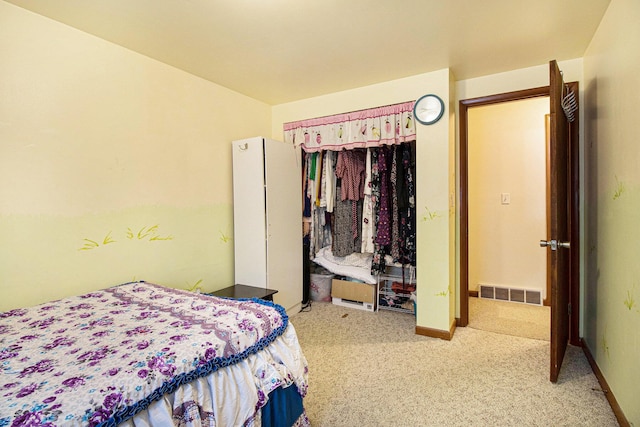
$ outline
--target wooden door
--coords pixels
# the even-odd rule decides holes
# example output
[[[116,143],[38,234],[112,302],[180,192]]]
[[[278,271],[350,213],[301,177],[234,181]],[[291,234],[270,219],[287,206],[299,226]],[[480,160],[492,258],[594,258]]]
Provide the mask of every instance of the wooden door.
[[[558,377],[569,338],[570,313],[569,312],[570,256],[568,204],[570,203],[568,187],[569,183],[568,156],[568,124],[562,108],[563,83],[562,76],[555,60],[550,62],[550,151],[549,155],[550,165],[550,234],[545,241],[540,241],[550,253],[551,309],[551,327],[550,382],[557,382]]]

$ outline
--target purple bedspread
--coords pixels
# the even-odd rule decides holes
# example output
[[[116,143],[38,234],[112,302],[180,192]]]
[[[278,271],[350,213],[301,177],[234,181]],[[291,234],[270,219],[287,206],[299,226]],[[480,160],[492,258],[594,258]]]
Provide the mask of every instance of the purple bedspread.
[[[165,393],[173,392],[180,385],[234,363],[261,350],[284,332],[289,321],[282,307],[266,301],[222,299],[159,286],[143,282],[134,282],[29,308],[0,313],[0,426],[114,425],[131,417]]]

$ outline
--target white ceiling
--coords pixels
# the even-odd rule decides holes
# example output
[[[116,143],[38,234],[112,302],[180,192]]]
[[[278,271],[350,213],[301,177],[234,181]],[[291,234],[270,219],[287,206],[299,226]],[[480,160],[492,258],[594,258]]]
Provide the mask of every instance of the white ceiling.
[[[272,105],[278,104],[447,68],[460,80],[542,64],[554,59],[558,61],[582,57],[608,5],[610,0],[258,0],[6,0],[11,3],[66,24]]]

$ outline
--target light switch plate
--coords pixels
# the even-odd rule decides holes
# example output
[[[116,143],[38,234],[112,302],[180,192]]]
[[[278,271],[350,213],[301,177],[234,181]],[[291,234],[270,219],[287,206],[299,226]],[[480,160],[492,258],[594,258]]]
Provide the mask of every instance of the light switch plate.
[[[506,205],[510,204],[510,193],[501,193],[501,204]]]

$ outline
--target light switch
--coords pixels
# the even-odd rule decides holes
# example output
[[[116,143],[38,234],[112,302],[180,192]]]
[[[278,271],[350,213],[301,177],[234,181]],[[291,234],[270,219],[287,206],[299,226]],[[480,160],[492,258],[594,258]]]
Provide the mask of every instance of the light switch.
[[[510,204],[510,193],[501,193],[501,204],[506,205]]]

